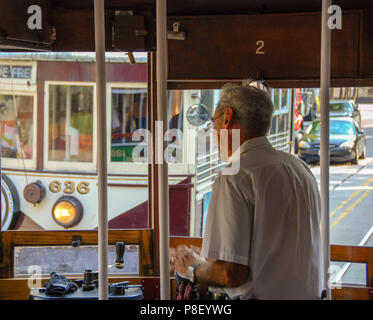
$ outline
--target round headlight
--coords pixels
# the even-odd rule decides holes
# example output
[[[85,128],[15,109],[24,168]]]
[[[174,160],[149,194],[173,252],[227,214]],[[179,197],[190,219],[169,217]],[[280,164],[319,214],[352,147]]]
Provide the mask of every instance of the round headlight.
[[[64,196],[57,200],[53,207],[52,212],[52,216],[55,222],[63,227],[68,228],[78,224],[83,216],[83,207],[78,199],[70,196]]]

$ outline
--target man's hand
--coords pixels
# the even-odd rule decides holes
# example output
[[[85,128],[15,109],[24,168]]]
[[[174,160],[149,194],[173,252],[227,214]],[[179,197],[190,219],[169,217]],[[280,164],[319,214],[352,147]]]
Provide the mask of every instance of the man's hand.
[[[204,263],[206,260],[199,255],[200,249],[196,247],[192,246],[193,247],[189,248],[184,245],[180,245],[175,249],[171,247],[170,254],[170,263],[174,262],[174,267],[177,272],[182,276],[189,278],[190,276],[189,266],[196,264]]]
[[[189,248],[185,246],[180,246],[177,248],[171,248],[170,260],[174,261],[174,269],[182,276],[188,279],[191,275],[189,270],[189,266],[197,264],[198,266],[195,272],[195,276],[198,282],[208,286],[221,287],[237,287],[243,284],[249,278],[249,269],[247,266],[235,263],[220,260],[204,259],[199,255],[200,249],[196,247]]]

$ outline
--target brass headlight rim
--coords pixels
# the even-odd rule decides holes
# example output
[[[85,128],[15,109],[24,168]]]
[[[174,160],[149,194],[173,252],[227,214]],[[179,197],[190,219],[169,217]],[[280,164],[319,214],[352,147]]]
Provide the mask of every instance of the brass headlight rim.
[[[80,201],[76,198],[72,196],[62,196],[56,201],[52,208],[52,212],[51,212],[53,220],[60,226],[64,227],[65,228],[70,228],[76,225],[80,222],[82,218],[84,213],[83,211],[83,207]],[[69,223],[64,224],[57,220],[54,214],[54,211],[57,205],[63,201],[69,202],[76,210],[76,215],[74,219]]]

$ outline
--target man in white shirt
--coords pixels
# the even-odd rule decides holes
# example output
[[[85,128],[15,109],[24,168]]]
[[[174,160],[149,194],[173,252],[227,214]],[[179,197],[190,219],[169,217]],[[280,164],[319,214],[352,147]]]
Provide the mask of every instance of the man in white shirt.
[[[221,97],[212,120],[215,130],[220,141],[219,130],[227,128],[230,142],[233,129],[240,129],[240,148],[232,151],[232,143],[228,143],[228,154],[231,158],[231,166],[238,160],[240,168],[236,175],[219,175],[213,187],[202,246],[201,257],[185,245],[174,250],[175,268],[178,273],[185,275],[193,281],[209,286],[210,290],[226,293],[231,299],[320,299],[324,281],[322,250],[320,230],[320,197],[316,180],[306,164],[294,156],[273,148],[265,136],[270,128],[273,110],[272,102],[267,92],[245,82],[241,85],[227,84],[222,88]]]

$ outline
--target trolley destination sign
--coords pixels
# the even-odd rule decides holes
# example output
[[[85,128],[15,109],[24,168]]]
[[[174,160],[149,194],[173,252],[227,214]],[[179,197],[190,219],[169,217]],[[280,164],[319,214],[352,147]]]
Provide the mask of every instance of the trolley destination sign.
[[[24,80],[32,79],[32,66],[24,65],[13,65],[15,66],[7,65],[0,65],[0,79],[9,79],[13,78],[14,79],[26,79]]]

